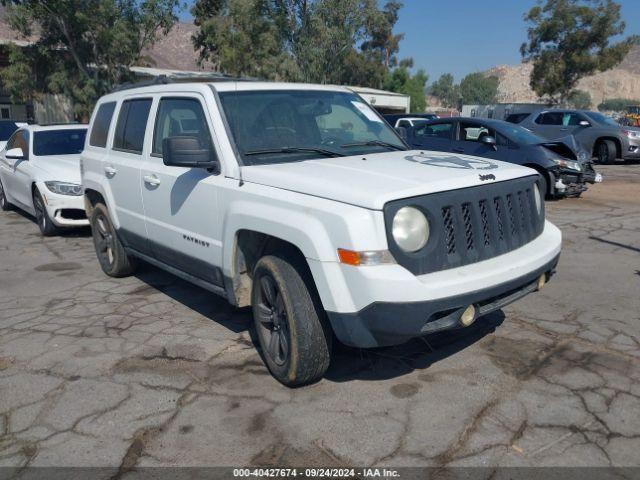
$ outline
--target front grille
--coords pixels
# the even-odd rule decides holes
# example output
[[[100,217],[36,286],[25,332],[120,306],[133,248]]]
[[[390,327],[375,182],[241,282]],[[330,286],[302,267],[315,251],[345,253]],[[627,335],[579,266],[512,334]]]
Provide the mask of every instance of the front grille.
[[[456,267],[477,262],[509,252],[531,241],[543,231],[544,211],[539,216],[534,197],[534,187],[537,177],[527,177],[518,179],[428,195],[391,202],[385,206],[385,218],[390,249],[397,262],[417,275]],[[390,229],[395,213],[401,208],[409,205],[420,209],[429,219],[431,234],[428,244],[420,251],[408,254],[402,251],[394,242]]]

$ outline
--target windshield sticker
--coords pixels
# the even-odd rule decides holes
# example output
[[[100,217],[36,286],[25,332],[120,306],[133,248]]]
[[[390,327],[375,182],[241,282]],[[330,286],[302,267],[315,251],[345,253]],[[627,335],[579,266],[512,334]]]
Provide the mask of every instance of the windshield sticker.
[[[498,168],[498,165],[483,159],[476,158],[449,156],[435,156],[431,157],[423,154],[404,156],[405,160],[431,166],[448,168],[463,169],[488,170]]]
[[[382,121],[371,108],[367,105],[361,102],[355,101],[350,101],[368,120],[376,122],[382,123]]]

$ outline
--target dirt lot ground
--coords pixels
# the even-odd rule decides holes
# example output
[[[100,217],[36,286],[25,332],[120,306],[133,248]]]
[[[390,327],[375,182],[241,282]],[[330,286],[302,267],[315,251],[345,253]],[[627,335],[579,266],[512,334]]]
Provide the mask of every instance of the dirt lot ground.
[[[640,164],[601,167],[606,183],[592,187],[582,198],[548,203],[548,217],[564,231],[564,249],[557,274],[544,290],[486,318],[468,330],[417,340],[399,347],[369,351],[341,348],[323,382],[291,391],[270,378],[251,341],[249,312],[235,311],[213,295],[147,265],[135,278],[110,280],[101,273],[87,231],[43,240],[32,220],[18,213],[0,213],[0,466],[111,466],[124,472],[136,466],[171,465],[275,466],[320,464],[326,466],[504,465],[629,466],[640,463]]]

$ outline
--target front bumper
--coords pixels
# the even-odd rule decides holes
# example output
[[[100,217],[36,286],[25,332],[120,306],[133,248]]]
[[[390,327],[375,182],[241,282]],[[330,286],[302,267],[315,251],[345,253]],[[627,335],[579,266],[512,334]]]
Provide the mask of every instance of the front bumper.
[[[623,160],[640,160],[640,139],[634,139],[629,141],[629,146],[623,155]]]
[[[57,227],[77,227],[88,226],[89,222],[86,216],[84,205],[84,200],[83,196],[78,196],[62,195],[51,192],[46,187],[41,189],[45,204],[45,207],[50,218]]]
[[[584,171],[580,172],[573,170],[565,169],[561,169],[557,175],[557,179],[560,180],[563,187],[562,189],[555,188],[556,195],[575,196],[585,192],[588,188],[587,184],[602,183],[602,176],[594,170],[591,164],[587,164]]]
[[[343,313],[327,312],[336,336],[345,344],[362,348],[380,347],[401,344],[413,338],[445,330],[463,328],[460,318],[467,307],[472,304],[476,309],[476,319],[501,308],[537,290],[540,277],[544,274],[546,282],[552,277],[559,259],[559,255],[542,266],[518,278],[493,287],[486,288],[462,295],[430,301],[407,303],[375,303],[356,313]]]
[[[343,343],[363,348],[402,343],[411,338],[431,332],[422,328],[431,320],[442,320],[431,316],[435,314],[450,313],[471,303],[478,304],[481,316],[487,313],[493,304],[497,309],[519,298],[517,290],[523,295],[529,292],[528,286],[544,272],[552,273],[560,252],[562,239],[560,230],[549,222],[545,222],[544,229],[538,237],[521,247],[499,256],[460,267],[416,276],[399,265],[386,265],[374,267],[353,267],[333,262],[308,261],[323,304],[336,334]],[[452,328],[445,320],[444,328]]]

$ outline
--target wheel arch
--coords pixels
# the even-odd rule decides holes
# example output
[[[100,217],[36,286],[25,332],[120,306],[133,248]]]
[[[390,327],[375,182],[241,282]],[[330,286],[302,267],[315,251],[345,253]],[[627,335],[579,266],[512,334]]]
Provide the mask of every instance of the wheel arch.
[[[85,189],[84,194],[84,201],[85,211],[88,218],[90,218],[94,208],[97,203],[102,203],[106,205],[106,201],[103,195],[99,192],[93,189]]]
[[[547,185],[547,192],[545,192],[545,195],[550,195],[553,193],[553,189],[554,179],[551,178],[551,173],[545,168],[537,164],[533,163],[527,163],[522,165],[531,168],[537,171],[541,175],[545,178]]]

